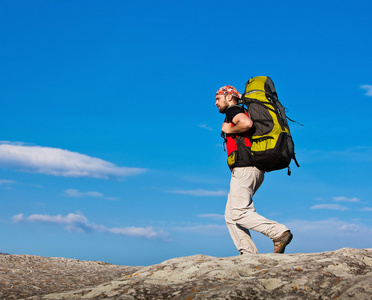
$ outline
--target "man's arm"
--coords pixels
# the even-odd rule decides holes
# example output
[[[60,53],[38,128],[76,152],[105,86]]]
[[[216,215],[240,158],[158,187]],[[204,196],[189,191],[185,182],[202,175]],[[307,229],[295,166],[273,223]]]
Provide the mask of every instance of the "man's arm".
[[[222,131],[226,133],[227,134],[237,134],[247,132],[253,125],[253,123],[251,119],[244,113],[239,113],[234,117],[232,121],[235,125],[233,125],[230,123],[223,122],[222,127]]]

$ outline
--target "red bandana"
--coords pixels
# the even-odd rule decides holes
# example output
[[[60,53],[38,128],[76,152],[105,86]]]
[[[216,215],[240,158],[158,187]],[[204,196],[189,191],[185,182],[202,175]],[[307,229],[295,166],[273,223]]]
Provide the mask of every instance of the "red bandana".
[[[217,95],[223,95],[230,94],[240,99],[241,98],[241,94],[232,86],[228,85],[226,85],[217,90],[216,96]]]

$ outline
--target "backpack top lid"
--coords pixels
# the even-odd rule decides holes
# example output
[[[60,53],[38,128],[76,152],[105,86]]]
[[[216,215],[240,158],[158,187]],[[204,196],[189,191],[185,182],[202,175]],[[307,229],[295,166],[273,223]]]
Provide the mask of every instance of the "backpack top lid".
[[[248,80],[245,87],[245,91],[242,97],[248,98],[258,99],[261,101],[265,102],[269,102],[268,99],[270,97],[276,99],[277,99],[277,95],[274,84],[270,77],[264,76],[258,76]]]
[[[249,112],[252,120],[256,123],[255,126],[256,130],[255,135],[265,135],[262,133],[272,129],[273,120],[279,124],[282,130],[286,128],[289,133],[289,128],[285,112],[285,108],[283,107],[278,99],[274,84],[270,77],[266,76],[257,76],[248,80],[245,87],[245,91],[242,97],[241,103],[247,106]],[[271,126],[267,125],[271,123]]]

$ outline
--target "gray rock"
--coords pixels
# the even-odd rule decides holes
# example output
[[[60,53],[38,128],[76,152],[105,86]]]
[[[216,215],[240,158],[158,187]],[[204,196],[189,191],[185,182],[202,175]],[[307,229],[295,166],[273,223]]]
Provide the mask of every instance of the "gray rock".
[[[96,286],[103,283],[120,278],[133,273],[142,267],[119,266],[97,261],[85,261],[73,259],[33,256],[31,255],[0,255],[0,300],[18,299],[38,295],[42,295],[59,292],[75,290],[83,288]]]
[[[31,297],[26,299],[235,299],[348,299],[372,299],[372,249],[360,249],[344,248],[339,250],[320,253],[301,254],[261,254],[219,258],[201,255],[171,259],[160,264],[141,268],[131,275],[93,287],[68,292]]]

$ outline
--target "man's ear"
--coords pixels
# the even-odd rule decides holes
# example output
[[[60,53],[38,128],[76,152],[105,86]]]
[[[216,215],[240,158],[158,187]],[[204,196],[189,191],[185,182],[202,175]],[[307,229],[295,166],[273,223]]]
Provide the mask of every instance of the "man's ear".
[[[227,94],[225,95],[226,97],[227,102],[231,102],[233,98],[231,94]]]

